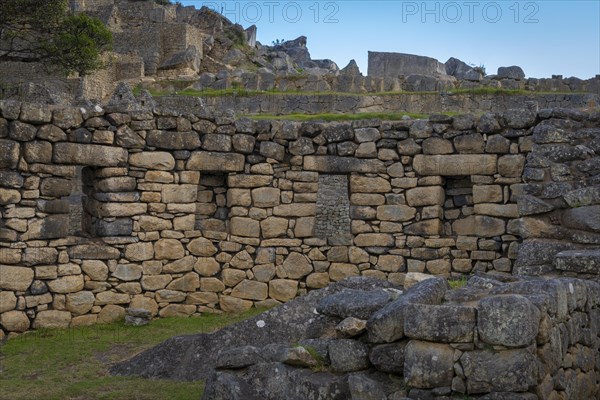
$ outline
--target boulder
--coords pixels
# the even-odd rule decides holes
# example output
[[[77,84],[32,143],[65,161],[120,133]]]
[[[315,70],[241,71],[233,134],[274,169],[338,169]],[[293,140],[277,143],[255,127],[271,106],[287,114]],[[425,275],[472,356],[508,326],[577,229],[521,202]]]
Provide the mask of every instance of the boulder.
[[[446,280],[442,278],[433,278],[420,282],[413,286],[401,296],[376,312],[369,319],[367,325],[367,329],[369,337],[369,341],[373,343],[388,343],[393,342],[404,337],[404,321],[407,305],[412,303],[421,304],[440,304],[449,286]]]
[[[371,278],[357,277],[330,285],[326,288],[308,293],[307,295],[270,310],[262,314],[211,334],[201,334],[176,337],[170,339],[154,348],[141,353],[127,361],[119,363],[111,368],[111,373],[119,375],[133,375],[165,379],[190,380],[209,377],[221,350],[249,345],[259,347],[272,343],[298,343],[305,338],[319,337],[326,332],[333,332],[338,321],[324,315],[315,315],[313,311],[323,297],[345,289],[357,289],[368,290],[393,287],[389,283]],[[215,399],[217,397],[208,397],[212,390],[208,382],[205,398]],[[284,373],[288,368],[278,362],[279,369]],[[283,378],[276,384],[282,387]],[[196,363],[196,359],[202,359],[203,363]],[[302,374],[311,371],[301,370]],[[244,400],[250,399],[253,397],[243,397]],[[271,296],[271,281],[269,287]],[[274,376],[271,371],[268,376]],[[227,400],[232,397],[222,397]],[[187,354],[191,357],[183,356]]]
[[[511,66],[507,67],[499,67],[497,71],[497,79],[510,79],[521,80],[525,78],[525,74],[522,68],[518,66]]]
[[[384,290],[366,291],[346,289],[337,293],[327,296],[320,301],[316,309],[320,313],[341,318],[353,317],[366,320],[375,312],[380,309],[392,300],[392,296]]]

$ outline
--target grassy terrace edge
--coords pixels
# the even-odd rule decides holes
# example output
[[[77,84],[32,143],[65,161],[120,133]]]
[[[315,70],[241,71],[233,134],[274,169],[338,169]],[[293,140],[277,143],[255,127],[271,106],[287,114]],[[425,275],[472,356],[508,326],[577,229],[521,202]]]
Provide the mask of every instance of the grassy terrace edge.
[[[541,92],[522,90],[513,90],[494,88],[455,89],[446,91],[431,91],[413,92],[399,91],[359,93],[353,92],[343,92],[325,91],[321,92],[307,91],[281,91],[275,90],[269,91],[251,90],[236,88],[232,88],[219,90],[211,89],[200,90],[194,89],[184,89],[173,91],[163,90],[150,88],[146,89],[138,85],[133,90],[134,94],[139,95],[145,89],[154,97],[175,96],[198,97],[210,98],[213,97],[250,97],[264,95],[287,96],[344,96],[348,97],[365,96],[391,96],[414,95],[459,95],[463,94],[474,95],[502,95],[506,96],[529,95],[537,96],[542,95],[579,94],[587,94],[587,92],[564,92],[560,91],[552,92]]]
[[[134,377],[117,377],[109,375],[108,370],[113,363],[126,359],[173,336],[210,332],[262,313],[267,309],[253,309],[242,314],[204,314],[199,317],[178,317],[155,319],[148,325],[140,327],[127,326],[122,322],[109,324],[77,327],[66,329],[48,329],[33,331],[0,343],[0,399],[20,400],[31,399],[59,400],[68,399],[122,399],[153,400],[172,399],[176,400],[199,399],[204,388],[204,381],[180,382],[164,380],[150,380]]]

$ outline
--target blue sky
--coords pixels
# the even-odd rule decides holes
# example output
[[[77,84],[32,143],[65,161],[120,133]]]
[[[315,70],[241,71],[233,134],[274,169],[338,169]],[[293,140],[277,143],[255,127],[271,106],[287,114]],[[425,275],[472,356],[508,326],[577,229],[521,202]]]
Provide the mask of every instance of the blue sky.
[[[367,75],[367,51],[383,51],[409,53],[429,56],[444,62],[452,56],[471,64],[485,66],[488,74],[495,73],[500,66],[520,65],[528,77],[549,77],[554,74],[588,79],[600,73],[600,0],[568,1],[545,0],[541,1],[470,1],[363,1],[344,0],[340,1],[290,1],[284,0],[228,1],[182,0],[183,5],[193,5],[199,8],[203,5],[222,11],[229,19],[246,27],[255,24],[258,28],[258,41],[269,45],[276,39],[290,40],[302,35],[308,36],[308,47],[313,58],[331,58],[342,68],[352,59],[356,60],[362,72]]]

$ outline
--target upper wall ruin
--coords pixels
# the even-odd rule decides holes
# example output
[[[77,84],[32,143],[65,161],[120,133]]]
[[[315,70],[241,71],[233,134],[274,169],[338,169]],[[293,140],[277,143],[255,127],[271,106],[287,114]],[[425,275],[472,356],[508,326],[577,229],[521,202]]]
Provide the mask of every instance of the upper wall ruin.
[[[20,332],[32,327],[65,326],[110,321],[123,315],[126,306],[147,309],[160,316],[185,315],[215,310],[234,311],[282,302],[351,275],[371,276],[402,284],[407,271],[452,276],[484,271],[500,274],[552,274],[598,279],[599,209],[600,116],[597,111],[511,109],[502,114],[432,116],[429,120],[365,121],[330,123],[236,119],[232,113],[211,114],[201,104],[189,112],[121,94],[121,105],[90,109],[51,109],[43,106],[6,101],[0,102],[0,191],[0,280],[2,312],[0,319],[4,332]]]

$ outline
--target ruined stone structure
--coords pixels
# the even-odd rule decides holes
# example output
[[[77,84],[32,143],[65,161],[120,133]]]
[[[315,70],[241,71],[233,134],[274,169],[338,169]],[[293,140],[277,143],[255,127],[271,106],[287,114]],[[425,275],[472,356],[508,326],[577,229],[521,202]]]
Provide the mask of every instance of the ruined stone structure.
[[[435,59],[428,57],[402,53],[368,52],[368,75],[376,77],[397,77],[401,75],[407,76],[412,74],[433,75],[446,76],[446,68],[444,64]]]
[[[251,338],[243,347],[240,339],[230,348],[221,350],[213,363],[217,369],[212,373],[202,398],[208,400],[243,399],[339,400],[352,399],[442,399],[459,398],[531,400],[542,399],[595,399],[600,393],[598,355],[600,344],[599,314],[600,284],[576,279],[526,280],[511,279],[503,282],[492,278],[475,276],[461,289],[449,290],[445,279],[433,278],[410,287],[395,300],[396,291],[381,285],[353,284],[324,293],[310,303],[320,314],[321,320],[313,324],[312,329],[329,327],[337,334],[264,345],[250,326],[246,331]],[[153,361],[148,355],[160,348],[182,353],[174,343],[166,343],[126,364],[139,372],[143,365],[160,364],[140,360]],[[261,321],[272,324],[272,316],[266,314]],[[203,338],[195,337],[199,344]]]
[[[192,112],[183,112],[146,97],[138,99],[121,92],[106,109],[52,109],[42,106],[8,101],[0,102],[0,208],[1,212],[0,245],[1,324],[4,332],[20,332],[33,328],[106,322],[123,316],[126,307],[145,308],[160,316],[193,314],[215,310],[234,311],[286,301],[352,275],[371,276],[402,284],[407,271],[449,276],[489,270],[498,273],[556,274],[598,279],[599,208],[598,169],[600,142],[598,113],[561,109],[513,109],[501,114],[448,116],[435,114],[428,120],[381,121],[377,120],[335,123],[236,120],[231,113],[210,114],[199,100]]]

